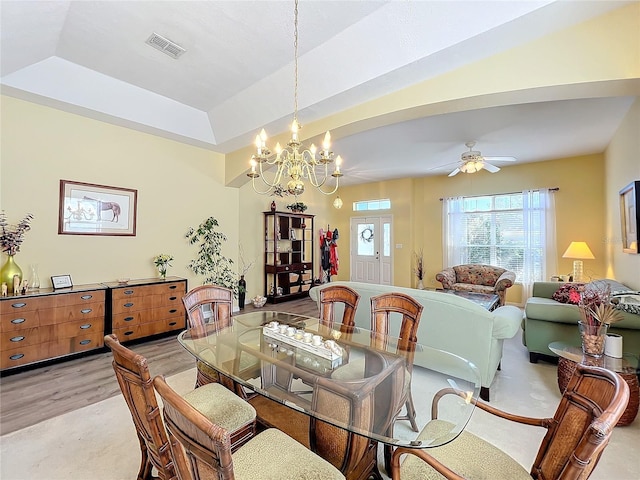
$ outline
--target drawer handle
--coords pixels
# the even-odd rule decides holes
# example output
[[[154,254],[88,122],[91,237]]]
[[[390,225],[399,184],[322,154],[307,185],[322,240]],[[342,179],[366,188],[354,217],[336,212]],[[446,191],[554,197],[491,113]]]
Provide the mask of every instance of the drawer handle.
[[[289,269],[289,267],[284,267],[286,268],[284,269],[288,271]]]
[[[170,321],[169,326],[174,326],[178,323],[176,322],[171,322]]]
[[[21,302],[20,303],[16,303],[12,304],[12,307],[15,308],[21,308],[27,305],[25,304],[27,303]]]
[[[177,287],[177,285],[172,285],[168,287],[171,289],[176,289]]]
[[[177,297],[173,296],[174,297],[169,297],[170,300],[173,301],[177,299]]]
[[[127,331],[129,332],[125,332],[124,335],[127,336],[131,335],[135,332],[131,331]]]
[[[125,303],[124,306],[125,307],[129,308],[135,305],[134,304],[133,302],[128,302],[130,303]]]
[[[134,290],[126,290],[124,291],[125,295],[130,295],[134,294]]]
[[[14,324],[20,324],[26,321],[26,319],[24,318],[18,318],[11,320],[11,323]]]
[[[134,317],[128,317],[124,318],[124,321],[127,322],[134,320]]]
[[[78,343],[81,345],[87,345],[91,343],[91,340],[87,339],[83,340],[82,340]]]
[[[175,309],[172,309],[168,312],[171,313],[175,313],[179,310]]]
[[[9,357],[11,361],[12,360],[18,360],[24,357],[24,354],[14,354]]]
[[[81,312],[83,314],[87,314],[92,312],[92,309],[82,309]]]
[[[80,329],[87,329],[91,328],[92,324],[85,324],[80,326]]]
[[[81,296],[81,299],[85,300],[89,300],[89,299],[93,298],[93,295],[85,295]]]
[[[25,337],[23,336],[15,336],[17,337],[13,337],[9,340],[12,342],[19,342],[25,339]]]

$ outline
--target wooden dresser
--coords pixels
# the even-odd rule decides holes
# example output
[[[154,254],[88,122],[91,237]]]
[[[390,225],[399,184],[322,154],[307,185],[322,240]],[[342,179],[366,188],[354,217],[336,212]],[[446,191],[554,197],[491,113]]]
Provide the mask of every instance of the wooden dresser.
[[[105,319],[105,299],[106,287],[101,284],[75,286],[71,289],[57,290],[43,288],[25,295],[0,298],[0,369],[4,370],[28,364],[103,347]]]
[[[109,311],[107,317],[111,322],[108,330],[115,334],[121,342],[125,342],[158,334],[184,329],[186,325],[186,314],[182,301],[187,289],[187,280],[177,277],[168,277],[165,281],[154,279],[133,280],[124,285],[116,283],[104,283],[109,287],[107,303]]]

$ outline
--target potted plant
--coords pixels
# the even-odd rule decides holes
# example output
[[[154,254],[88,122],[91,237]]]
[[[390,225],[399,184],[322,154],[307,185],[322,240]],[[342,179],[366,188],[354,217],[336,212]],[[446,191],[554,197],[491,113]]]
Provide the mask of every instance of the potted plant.
[[[195,259],[186,266],[196,274],[205,276],[204,284],[213,284],[226,287],[233,291],[235,297],[237,298],[238,292],[238,284],[236,275],[232,269],[233,261],[222,254],[222,245],[228,239],[222,232],[218,231],[219,223],[214,217],[210,217],[199,225],[197,229],[190,228],[185,236],[191,245],[198,245],[198,253]]]
[[[8,294],[19,294],[15,289],[16,285],[21,286],[23,279],[23,273],[21,268],[14,262],[14,257],[19,251],[25,235],[31,228],[30,224],[34,216],[29,212],[20,223],[16,225],[10,225],[7,220],[5,212],[3,210],[0,214],[0,250],[8,256],[7,261],[0,270],[0,283],[5,284],[6,288]]]
[[[421,250],[413,253],[414,259],[414,263],[415,265],[413,270],[418,280],[417,288],[421,290],[425,288],[423,284],[424,272],[423,249],[419,249]]]
[[[287,208],[291,210],[294,213],[303,213],[308,207],[302,202],[297,202],[287,205]]]

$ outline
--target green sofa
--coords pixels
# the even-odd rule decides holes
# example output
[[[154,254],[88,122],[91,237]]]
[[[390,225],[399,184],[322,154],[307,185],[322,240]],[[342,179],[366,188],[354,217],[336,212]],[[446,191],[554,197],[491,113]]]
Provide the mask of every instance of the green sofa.
[[[372,296],[393,292],[399,292],[411,296],[424,306],[417,333],[418,343],[434,348],[454,353],[472,362],[478,367],[481,377],[481,397],[488,402],[490,386],[500,365],[504,340],[513,337],[517,334],[522,317],[521,310],[514,306],[502,306],[490,312],[478,304],[464,298],[452,294],[430,290],[423,290],[393,286],[343,281],[337,281],[314,287],[310,290],[310,298],[319,303],[319,290],[331,285],[345,285],[355,290],[361,296],[355,316],[355,322],[358,327],[369,329],[371,325],[370,300]],[[399,323],[390,327],[390,335],[398,335]],[[342,317],[342,307],[336,307],[336,316]],[[413,364],[417,366],[430,367],[426,365]]]
[[[525,306],[525,313],[522,323],[522,342],[527,347],[531,363],[537,363],[538,359],[549,360],[555,360],[556,355],[547,348],[550,342],[560,341],[580,346],[580,337],[577,324],[580,319],[579,309],[576,305],[558,302],[552,299],[553,295],[564,283],[556,282],[535,282],[533,288],[533,296],[528,299]],[[623,336],[623,351],[640,355],[640,315],[623,311],[623,320],[617,322],[609,329],[609,333],[615,333]],[[621,284],[610,280],[612,287],[612,292],[618,290]]]

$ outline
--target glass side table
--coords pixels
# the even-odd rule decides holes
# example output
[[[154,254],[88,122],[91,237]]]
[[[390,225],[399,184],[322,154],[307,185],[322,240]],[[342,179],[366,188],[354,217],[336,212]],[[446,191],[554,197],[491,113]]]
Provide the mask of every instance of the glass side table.
[[[617,424],[619,426],[630,425],[634,420],[638,412],[640,401],[640,390],[638,378],[639,370],[639,357],[629,353],[624,353],[622,358],[615,358],[604,355],[598,358],[583,355],[582,348],[562,342],[552,342],[549,346],[550,350],[559,356],[558,363],[558,384],[560,391],[564,391],[576,367],[577,363],[604,368],[618,373],[628,384],[630,391],[630,396],[628,406]]]

